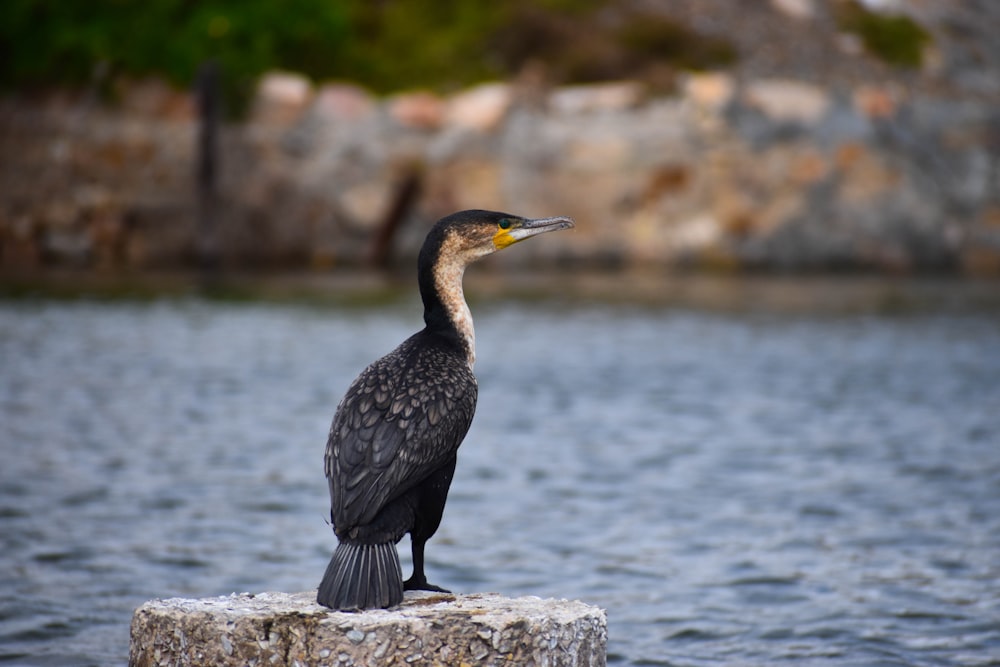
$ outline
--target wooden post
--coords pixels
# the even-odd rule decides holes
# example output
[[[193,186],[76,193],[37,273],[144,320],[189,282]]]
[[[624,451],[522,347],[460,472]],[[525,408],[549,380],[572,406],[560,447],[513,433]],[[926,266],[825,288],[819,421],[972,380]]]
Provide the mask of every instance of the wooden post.
[[[397,608],[356,613],[331,611],[315,603],[315,592],[292,594],[279,593],[245,594],[196,600],[179,598],[147,602],[136,610],[131,624],[130,667],[215,665],[219,666],[258,665],[264,667],[323,666],[520,665],[602,667],[606,664],[607,633],[605,611],[578,601],[542,599],[529,597],[511,599],[495,594],[458,595],[408,592],[402,605]]]
[[[379,225],[369,253],[369,263],[377,268],[386,268],[389,263],[392,246],[395,236],[407,216],[414,206],[422,188],[422,167],[415,166],[408,169],[395,189],[394,194],[389,208]]]
[[[197,194],[197,256],[203,282],[207,287],[213,282],[219,261],[218,226],[218,202],[217,185],[219,165],[219,156],[220,80],[219,67],[213,62],[205,62],[199,69],[196,83],[198,111],[197,161],[195,177]]]

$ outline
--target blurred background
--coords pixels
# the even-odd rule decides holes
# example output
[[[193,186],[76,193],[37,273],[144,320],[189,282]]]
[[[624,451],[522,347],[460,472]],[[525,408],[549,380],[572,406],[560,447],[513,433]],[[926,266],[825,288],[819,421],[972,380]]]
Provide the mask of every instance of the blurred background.
[[[86,5],[10,0],[0,15],[0,141],[5,158],[0,169],[0,267],[5,273],[62,268],[118,272],[189,268],[207,260],[227,268],[303,270],[410,264],[429,223],[459,208],[489,208],[531,215],[569,214],[580,222],[576,234],[499,261],[609,269],[637,268],[828,271],[995,276],[1000,272],[1000,50],[992,33],[1000,21],[995,2],[915,0],[632,1],[582,0],[494,3],[391,1],[200,2],[103,0]]]
[[[515,0],[508,2],[356,1],[4,0],[0,19],[0,665],[126,665],[130,613],[148,598],[315,589],[333,547],[321,457],[333,409],[357,372],[421,326],[413,263],[426,231],[438,217],[467,207],[575,217],[577,229],[519,245],[470,269],[465,284],[476,320],[480,401],[440,531],[428,546],[428,577],[453,591],[582,599],[608,610],[612,665],[997,665],[1000,657],[1000,79],[1000,4],[987,0]]]

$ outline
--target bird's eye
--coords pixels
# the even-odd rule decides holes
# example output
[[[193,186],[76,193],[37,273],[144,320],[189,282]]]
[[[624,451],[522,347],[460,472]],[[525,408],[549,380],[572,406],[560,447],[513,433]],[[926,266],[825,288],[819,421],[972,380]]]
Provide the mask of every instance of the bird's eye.
[[[506,230],[510,228],[511,226],[511,222],[508,218],[504,218],[499,221],[499,225],[500,229]]]

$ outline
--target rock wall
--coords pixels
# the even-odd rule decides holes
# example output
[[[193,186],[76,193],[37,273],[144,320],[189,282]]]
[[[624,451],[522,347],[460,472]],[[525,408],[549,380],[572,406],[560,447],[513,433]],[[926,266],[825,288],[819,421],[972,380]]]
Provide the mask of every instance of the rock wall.
[[[351,84],[312,85],[296,75],[277,73],[264,78],[250,119],[222,129],[214,241],[227,265],[329,268],[365,264],[381,254],[410,262],[428,226],[441,215],[463,208],[492,208],[533,216],[561,214],[575,217],[578,230],[554,243],[532,244],[499,260],[514,263],[556,262],[585,266],[654,265],[724,269],[936,271],[1000,274],[1000,109],[987,101],[885,83],[828,89],[802,80],[738,77],[724,72],[685,76],[674,94],[660,96],[633,82],[549,89],[530,80],[484,85],[446,97],[417,92],[379,99]],[[195,179],[197,121],[192,98],[152,81],[128,86],[114,107],[70,96],[8,96],[0,101],[0,269],[61,266],[150,268],[190,265],[199,255],[198,202]]]

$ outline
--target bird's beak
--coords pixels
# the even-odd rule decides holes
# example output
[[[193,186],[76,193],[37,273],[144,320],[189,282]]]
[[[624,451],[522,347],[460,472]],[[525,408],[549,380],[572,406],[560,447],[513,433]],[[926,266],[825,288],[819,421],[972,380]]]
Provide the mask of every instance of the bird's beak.
[[[568,217],[561,216],[536,219],[526,219],[520,224],[509,230],[508,233],[514,242],[520,241],[533,236],[548,232],[566,229],[575,227],[572,219]]]
[[[501,225],[493,236],[493,243],[494,249],[499,250],[535,235],[574,227],[574,223],[570,217],[556,217],[536,219],[513,218],[506,218],[503,222],[512,224],[508,226]]]

